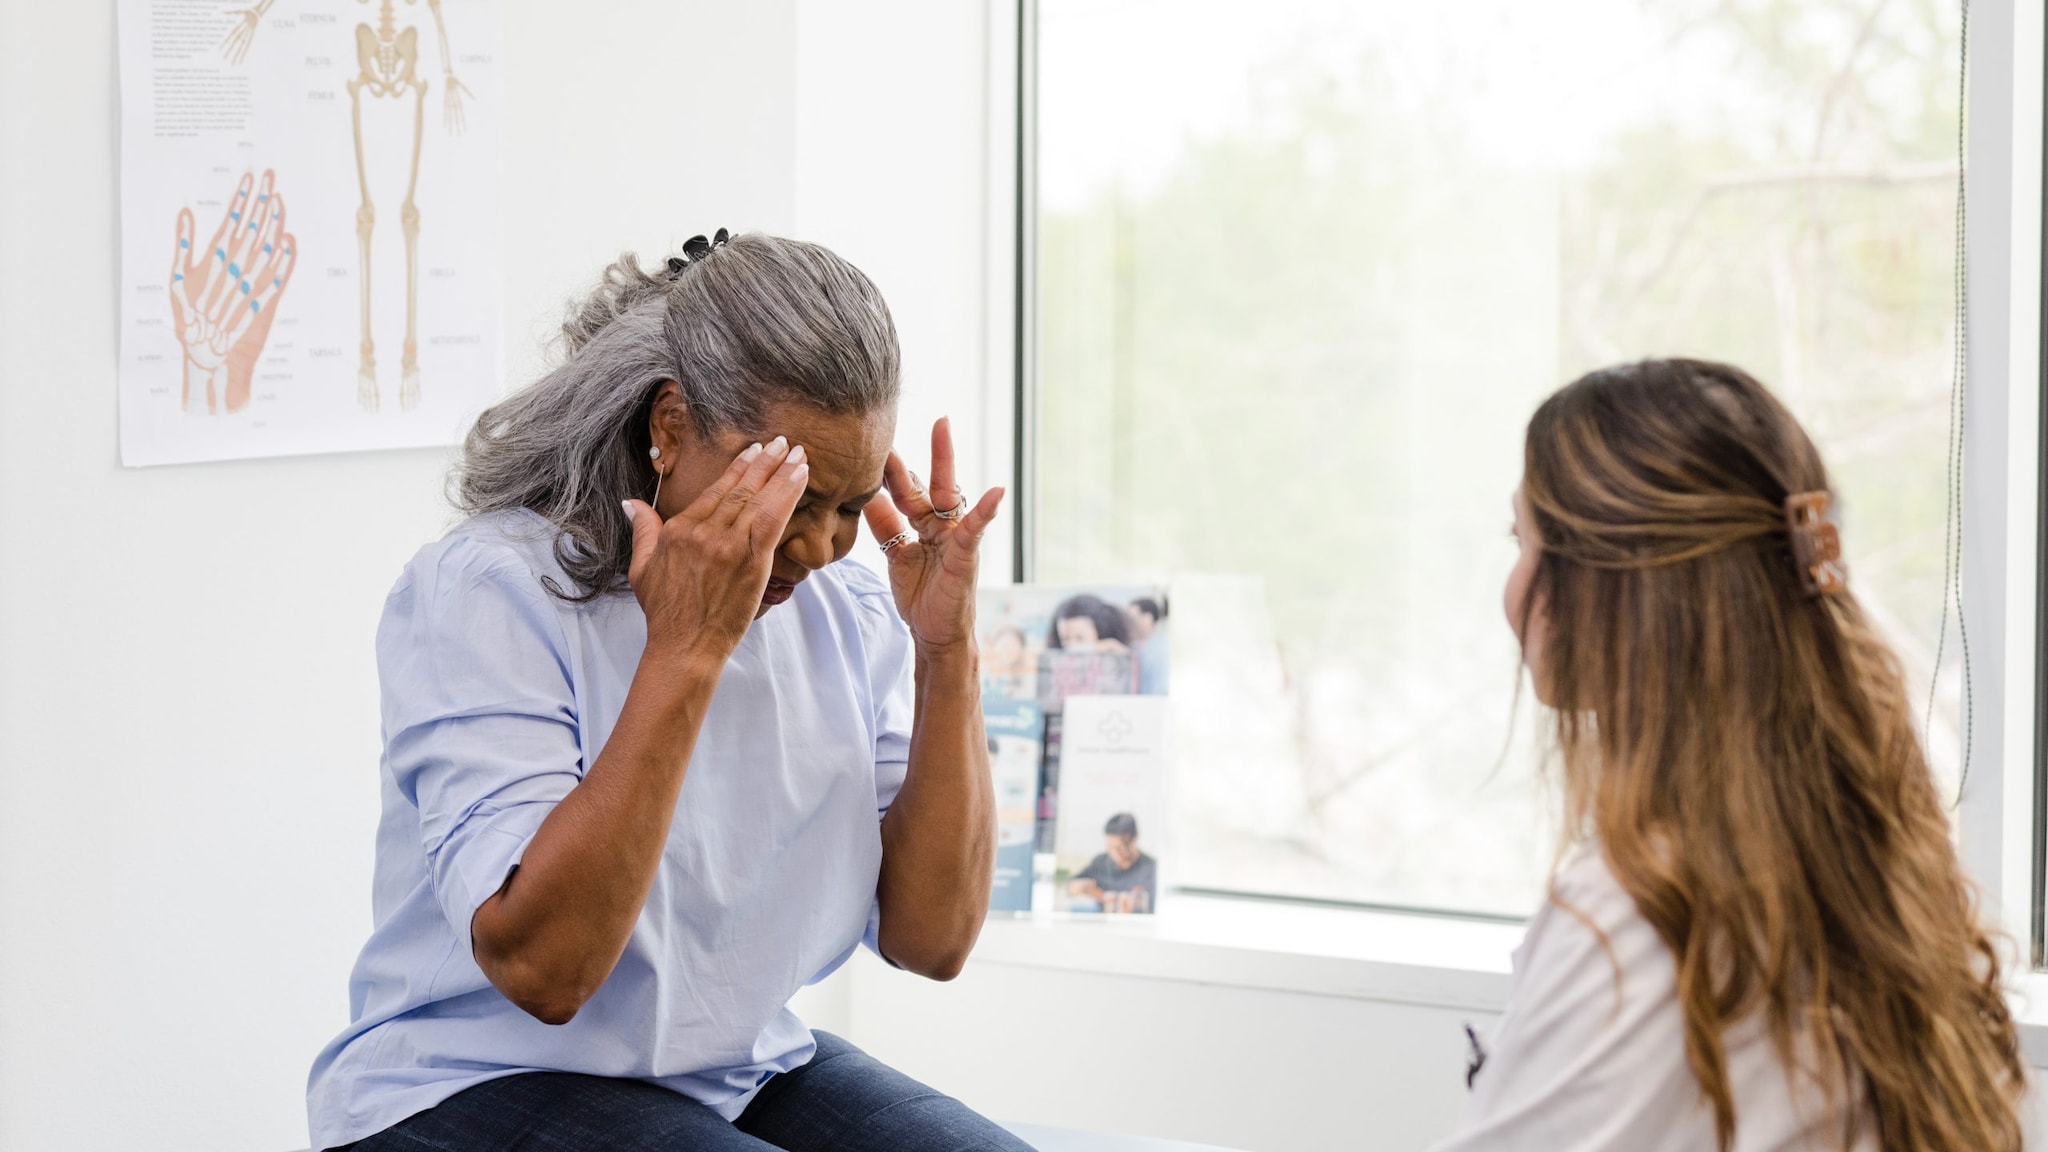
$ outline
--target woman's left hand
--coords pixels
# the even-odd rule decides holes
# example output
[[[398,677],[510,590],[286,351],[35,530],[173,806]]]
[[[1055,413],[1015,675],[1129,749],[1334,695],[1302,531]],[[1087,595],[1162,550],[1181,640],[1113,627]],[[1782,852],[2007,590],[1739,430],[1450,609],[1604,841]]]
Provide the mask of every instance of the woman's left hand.
[[[933,426],[931,480],[928,488],[893,451],[885,469],[885,492],[866,506],[865,517],[878,542],[902,541],[886,549],[890,578],[898,610],[910,629],[921,653],[928,654],[972,645],[980,541],[996,514],[1005,492],[999,488],[984,493],[970,508],[957,481],[949,420],[941,419]],[[952,520],[938,514],[964,508],[965,514]]]

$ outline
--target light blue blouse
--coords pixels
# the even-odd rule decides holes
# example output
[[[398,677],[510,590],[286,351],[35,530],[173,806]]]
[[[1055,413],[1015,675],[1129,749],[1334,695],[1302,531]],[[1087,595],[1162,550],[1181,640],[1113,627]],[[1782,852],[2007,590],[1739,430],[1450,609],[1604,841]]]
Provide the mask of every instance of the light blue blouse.
[[[573,588],[553,557],[553,526],[525,512],[474,518],[414,556],[388,598],[377,638],[385,748],[373,894],[374,930],[351,975],[351,1025],[319,1053],[309,1079],[309,1120],[315,1149],[358,1141],[484,1080],[536,1069],[651,1080],[736,1117],[769,1076],[804,1065],[814,1051],[810,1032],[786,1006],[793,993],[837,969],[863,940],[874,947],[881,848],[879,822],[904,780],[912,715],[910,639],[882,576],[845,561],[810,575],[788,601],[756,621],[726,666],[699,735],[651,893],[615,971],[569,1024],[550,1027],[517,1008],[491,986],[471,955],[471,915],[500,887],[545,817],[596,760],[621,710],[646,638],[644,616],[630,593],[573,605],[549,594],[542,578]]]

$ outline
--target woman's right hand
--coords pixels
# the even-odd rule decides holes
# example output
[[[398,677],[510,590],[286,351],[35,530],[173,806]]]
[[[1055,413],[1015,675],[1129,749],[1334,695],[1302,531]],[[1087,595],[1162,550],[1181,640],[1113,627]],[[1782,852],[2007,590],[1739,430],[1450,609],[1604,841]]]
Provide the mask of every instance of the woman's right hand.
[[[740,642],[760,609],[777,547],[809,480],[804,450],[778,437],[771,445],[753,445],[683,511],[664,522],[653,508],[639,499],[624,502],[634,533],[628,579],[647,619],[647,651],[715,659],[721,666]]]

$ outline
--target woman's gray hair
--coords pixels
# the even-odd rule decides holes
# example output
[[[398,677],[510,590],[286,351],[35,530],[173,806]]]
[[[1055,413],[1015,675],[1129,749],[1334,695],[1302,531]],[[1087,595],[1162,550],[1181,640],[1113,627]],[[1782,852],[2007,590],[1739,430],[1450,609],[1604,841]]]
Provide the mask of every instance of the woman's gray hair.
[[[894,405],[899,393],[899,348],[890,313],[875,286],[855,267],[822,246],[755,233],[737,236],[690,261],[675,256],[656,272],[645,271],[630,252],[605,269],[597,288],[570,312],[562,330],[564,360],[537,382],[485,411],[468,434],[452,486],[454,503],[468,515],[531,508],[560,530],[555,555],[579,590],[549,589],[564,599],[580,601],[625,588],[632,534],[618,504],[624,498],[652,499],[656,478],[649,456],[652,403],[664,381],[676,381],[699,438],[762,430],[766,406],[789,400],[836,414],[863,414]]]

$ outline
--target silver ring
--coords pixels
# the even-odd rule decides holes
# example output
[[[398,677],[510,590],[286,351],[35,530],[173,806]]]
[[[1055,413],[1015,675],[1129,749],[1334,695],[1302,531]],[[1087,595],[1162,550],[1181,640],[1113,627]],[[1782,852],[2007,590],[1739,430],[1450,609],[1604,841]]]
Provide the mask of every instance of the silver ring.
[[[880,548],[885,554],[899,546],[912,542],[915,538],[912,532],[905,531],[899,533],[887,541],[880,544]]]
[[[951,509],[941,510],[934,508],[932,513],[938,518],[948,521],[956,521],[963,517],[969,508],[964,499]]]

